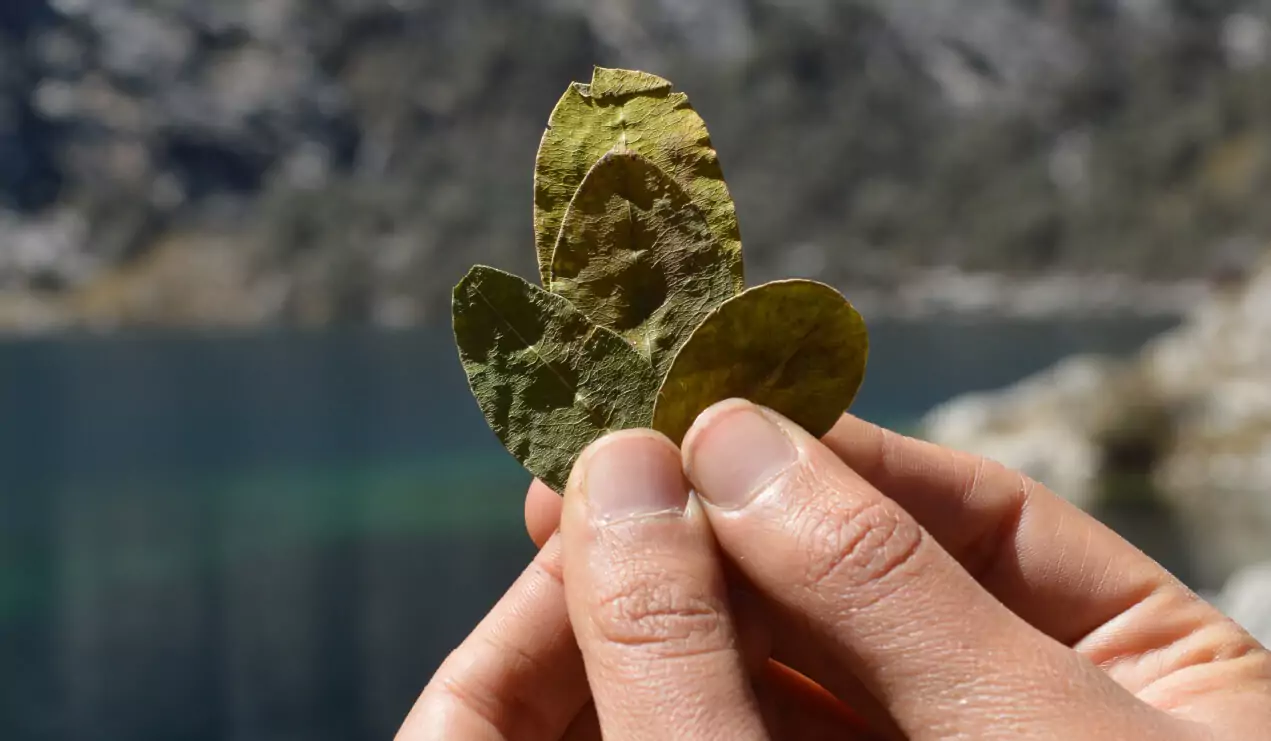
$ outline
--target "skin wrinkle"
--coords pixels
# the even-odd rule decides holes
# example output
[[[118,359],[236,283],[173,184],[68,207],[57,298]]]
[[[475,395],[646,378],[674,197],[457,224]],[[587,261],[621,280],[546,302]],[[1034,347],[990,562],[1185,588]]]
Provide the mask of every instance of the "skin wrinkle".
[[[985,469],[988,464],[988,459],[984,457],[976,458],[973,472],[963,489],[961,496],[962,504],[968,504],[976,500],[984,480]],[[955,470],[958,465],[954,451],[950,450],[949,456]]]
[[[665,679],[675,680],[688,675],[709,676],[713,670],[736,653],[736,646],[702,646],[689,651],[672,655],[659,655],[655,657],[633,659],[628,652],[607,652],[596,659],[605,666],[607,675],[622,678],[624,685],[644,686],[655,691],[660,691]],[[630,645],[617,644],[626,649]]]
[[[1113,565],[1112,560],[1104,558],[1102,567],[1097,577],[1094,582],[1091,592],[1092,597],[1098,598],[1103,595],[1107,586],[1111,581],[1113,577]]]
[[[1003,574],[1008,567],[1018,569],[1021,556],[1018,546],[1020,532],[1035,484],[1032,480],[1021,475],[1021,481],[1018,493],[1008,504],[1001,514],[995,527],[988,530],[985,535],[977,540],[978,547],[969,550],[966,557],[962,559],[964,567],[979,584],[990,584],[998,574]]]
[[[1170,676],[1163,677],[1137,693],[1153,706],[1195,721],[1209,720],[1213,713],[1206,707],[1204,701],[1211,700],[1216,693],[1231,694],[1233,677],[1238,677],[1243,691],[1230,699],[1238,699],[1242,693],[1256,699],[1254,704],[1266,710],[1267,697],[1271,695],[1271,652],[1254,647],[1246,654],[1217,664],[1201,665],[1186,668]]]
[[[1025,530],[1028,510],[1037,484],[1019,473],[1014,473],[1020,483],[1016,488],[1019,505],[1018,524],[1011,526],[1009,515],[1003,518],[1000,532],[1007,535],[992,538],[997,544],[993,549],[998,555],[990,559],[990,565],[979,570],[969,556],[962,559],[981,583],[989,584],[1002,579],[1009,569],[1017,569],[1015,562],[1025,564],[1031,561],[1039,566],[1042,573],[1034,583],[1042,584],[1057,582],[1064,564],[1063,557],[1039,557],[1026,539],[1020,539]],[[874,444],[862,446],[867,454],[857,456],[871,464],[857,467],[876,478],[890,466],[891,470],[903,469],[904,437],[873,427],[869,435],[863,437]],[[971,499],[987,495],[988,481],[1002,475],[988,472],[997,465],[977,458],[966,475],[956,474],[962,482],[979,480],[975,486],[961,486],[963,497]],[[1077,581],[1087,580],[1095,585],[1096,594],[1103,594],[1108,588],[1109,580],[1118,573],[1113,571],[1114,560],[1109,559],[1104,562],[1097,576],[1077,571]],[[1083,528],[1080,535],[1087,567],[1093,557],[1092,541],[1097,532],[1092,528]],[[1052,533],[1061,533],[1072,523],[1063,507],[1056,513],[1058,522]],[[939,459],[956,468],[965,457],[945,451]],[[1081,636],[1068,638],[1069,645],[1076,645]],[[1118,611],[1114,611],[1109,621],[1114,620]],[[1079,587],[1070,584],[1066,589],[1071,590]],[[1054,535],[1042,540],[1054,540]],[[1096,630],[1094,626],[1085,632]],[[1060,546],[1061,552],[1066,544]]]
[[[985,528],[982,532],[969,531],[964,541],[957,544],[955,550],[962,554],[959,560],[978,582],[986,583],[994,572],[1015,561],[1017,556],[1015,549],[1017,530],[1036,482],[1019,473],[1021,484],[1017,498],[1008,504],[996,526]],[[982,490],[990,479],[989,470],[1006,470],[1004,466],[985,457],[975,457],[972,463],[972,474],[968,477],[958,476],[957,471],[964,466],[967,456],[952,450],[932,447],[942,453],[946,463],[955,476],[969,482],[961,487],[960,502],[964,508],[974,507],[977,501],[983,499]],[[885,428],[870,426],[870,437],[876,439],[877,454],[863,457],[875,461],[860,472],[867,481],[877,478],[880,471],[890,468],[896,470],[903,468],[899,463],[904,460],[903,444],[912,440]]]
[[[988,537],[978,538],[974,542],[986,542],[987,546],[981,549],[986,555],[978,558],[979,564],[972,563],[969,570],[981,583],[990,569],[999,568],[998,562],[1004,563],[1017,554],[1013,548],[1015,533],[1036,482],[1021,475],[1020,480],[1019,495],[1014,498],[1019,504],[1008,507],[996,528],[990,529]],[[986,480],[986,472],[990,466],[1001,466],[985,458],[978,458],[962,494],[964,502],[972,501]],[[889,439],[900,440],[900,436],[883,429],[880,438],[880,457],[885,458],[889,453]],[[958,459],[952,452],[948,460],[957,469]],[[920,544],[916,542],[912,550],[916,551]]]
[[[594,559],[600,559],[589,568],[604,572],[609,578],[591,591],[591,621],[606,640],[622,646],[664,646],[672,652],[676,651],[675,643],[690,643],[709,636],[725,636],[724,646],[734,646],[726,618],[727,605],[706,595],[723,594],[723,584],[701,585],[699,576],[705,566],[694,559],[684,562],[667,562],[667,556],[652,546],[660,539],[674,541],[676,550],[688,547],[689,535],[680,530],[688,521],[678,513],[673,517],[664,514],[616,523],[592,531],[590,548]]]
[[[592,624],[603,639],[620,646],[644,648],[662,657],[688,656],[701,651],[701,647],[693,646],[694,642],[724,634],[723,605],[697,599],[675,581],[660,583],[651,575],[618,576],[616,588],[602,590],[591,607]],[[723,642],[723,647],[734,647],[734,642],[730,638]]]
[[[759,739],[762,727],[750,683],[745,680],[745,660],[727,603],[727,589],[709,525],[691,498],[679,516],[628,519],[613,523],[598,521],[587,500],[587,487],[616,485],[614,480],[589,478],[601,469],[589,469],[591,449],[579,460],[583,475],[575,477],[566,495],[562,531],[565,548],[568,609],[580,627],[578,636],[599,713],[609,733],[624,739],[669,738],[676,728],[686,738]],[[651,465],[666,468],[647,474],[661,477],[680,472],[679,452],[665,438],[649,433],[627,432],[625,443],[644,446]],[[648,455],[652,445],[661,446],[662,458]],[[683,694],[687,687],[702,687],[701,693]],[[622,444],[613,439],[600,445]]]
[[[1170,657],[1171,674],[1200,665],[1213,665],[1247,656],[1259,649],[1251,643],[1240,639],[1230,631],[1228,625],[1205,622],[1197,625],[1191,633],[1179,642],[1174,651],[1161,653],[1177,654]]]
[[[804,589],[815,592],[824,591],[827,585],[848,586],[860,591],[870,593],[870,597],[853,605],[861,610],[887,597],[898,585],[890,585],[917,554],[923,542],[922,531],[904,525],[885,504],[874,502],[850,512],[822,514],[823,520],[809,536],[808,550],[812,555]],[[899,539],[900,546],[892,546]]]
[[[1136,621],[1145,625],[1160,625],[1155,630],[1144,630],[1112,638],[1114,651],[1103,657],[1100,665],[1133,692],[1145,691],[1155,683],[1194,666],[1218,663],[1243,656],[1260,649],[1244,632],[1228,620],[1216,624],[1204,605],[1179,605],[1178,595],[1163,587],[1123,614],[1122,622]]]
[[[1064,531],[1067,517],[1067,512],[1061,509],[1051,530],[1048,540],[1059,541],[1060,545],[1051,558],[1042,558],[1042,568],[1038,582],[1045,583],[1052,581],[1055,577],[1055,573],[1060,570],[1062,564],[1066,562],[1068,555],[1068,544],[1060,537]]]
[[[852,490],[858,486],[857,482],[839,481],[817,469],[818,460],[812,459],[801,462],[802,470],[787,472],[784,483],[779,483],[769,490],[792,488],[799,491],[798,501],[788,517],[810,519],[812,524],[801,523],[796,518],[794,528],[785,527],[795,533],[795,551],[804,554],[813,564],[799,584],[810,583],[814,590],[822,592],[834,591],[841,599],[844,591],[850,594],[858,590],[837,588],[833,575],[847,570],[845,565],[852,562],[851,554],[857,552],[861,535],[842,536],[842,530],[825,523],[833,523],[840,528],[854,521],[858,524],[846,528],[848,532],[861,529],[859,523],[873,513],[885,510],[886,504],[867,503],[857,508],[842,503],[853,501]],[[989,466],[977,464],[970,477],[962,479],[964,496],[972,497],[984,483]],[[1092,531],[1084,528],[1080,533],[1084,564],[1089,565],[1092,557]],[[1021,478],[1016,490],[1018,500],[1026,501],[1031,498],[1032,488]],[[951,689],[946,685],[946,689],[954,699],[965,698],[966,686],[955,681]],[[1057,513],[1060,526],[1070,515],[1061,509]],[[871,636],[861,634],[854,636],[853,641],[870,642]],[[950,681],[947,662],[940,671],[946,683]],[[764,515],[750,512],[749,519],[766,519]],[[818,547],[830,555],[828,559],[815,553]],[[937,645],[948,638],[937,635],[933,639]],[[978,662],[972,662],[974,671],[986,668]],[[891,616],[888,628],[895,628],[895,616]],[[840,503],[837,507],[823,504],[826,500]],[[870,621],[855,619],[858,625],[868,625]],[[961,673],[967,676],[977,676],[975,671]],[[864,578],[873,584],[873,574]],[[816,566],[819,557],[825,565]],[[852,607],[858,606],[854,594]],[[956,458],[945,459],[956,464]],[[881,643],[877,637],[873,637],[874,643]],[[1058,687],[1067,686],[1059,680]],[[759,502],[770,498],[760,497]],[[795,573],[804,574],[802,569]]]
[[[563,569],[560,557],[559,546],[555,546],[554,552],[532,560],[529,569],[536,574],[541,574],[563,590],[564,586],[564,580]]]
[[[1256,741],[1271,727],[1271,656],[1233,623],[1110,532],[1021,475],[968,456],[929,454],[924,460],[895,447],[910,459],[891,463],[900,473],[863,465],[851,468],[884,477],[883,496],[901,492],[899,499],[940,527],[945,512],[970,510],[979,532],[1014,532],[1015,544],[1001,538],[998,561],[986,576],[1041,601],[1056,600],[1072,629],[1053,623],[1074,651],[1047,639],[1032,642],[990,626],[996,601],[970,599],[959,579],[945,580],[920,563],[915,567],[911,587],[897,592],[894,604],[866,614],[842,608],[841,598],[798,591],[797,577],[808,572],[808,543],[794,540],[801,532],[817,532],[817,526],[790,527],[789,518],[843,515],[868,494],[853,474],[790,475],[779,491],[788,498],[821,500],[793,506],[760,493],[745,510],[708,513],[730,551],[759,590],[788,590],[773,605],[774,659],[788,662],[828,688],[858,699],[861,691],[841,682],[845,667],[872,682],[867,697],[884,696],[915,740],[1059,738],[1183,741]],[[663,668],[645,672],[634,686],[639,693],[664,691],[677,679]],[[1098,652],[1135,654],[1134,658],[1096,668]],[[943,478],[949,507],[939,506],[940,490],[923,477]],[[1021,514],[1015,529],[1002,525],[1015,501]],[[838,463],[800,454],[805,465],[834,467]],[[1065,544],[1072,557],[1067,563],[1055,560],[1050,552]],[[883,459],[884,435],[870,435],[869,444]],[[682,714],[700,723],[710,714],[695,706]],[[708,682],[698,664],[685,670]],[[822,541],[846,538],[829,528]],[[973,636],[958,626],[980,626]],[[752,531],[735,530],[742,519]],[[1086,619],[1100,623],[1082,631]],[[811,441],[799,449],[817,451]]]
[[[434,695],[429,698],[433,703],[447,704],[448,698],[468,712],[464,716],[480,721],[497,739],[512,739],[511,730],[500,726],[507,721],[494,711],[494,704],[500,702],[489,697],[487,693],[483,701],[478,699],[481,691],[471,689],[468,685],[472,682],[471,675],[463,675],[448,677],[436,686],[441,697]]]
[[[527,650],[503,638],[497,630],[483,636],[482,640],[496,655],[502,652],[509,656],[512,656],[519,665],[512,670],[521,673],[541,673],[549,668],[536,658]]]
[[[828,501],[843,503],[843,495],[859,484],[825,478],[825,474],[808,472],[815,469],[814,462],[794,472],[787,472],[787,481],[776,486],[801,487],[813,493],[802,495],[789,516],[797,524],[780,528],[797,532],[795,551],[806,555],[815,551],[817,542],[829,542],[834,544],[820,549],[831,555],[824,566],[814,566],[807,572],[811,577],[804,589],[814,595],[834,594],[841,600],[845,591],[850,594],[863,590],[842,588],[842,583],[873,584],[898,571],[884,567],[862,578],[858,575],[843,577],[849,563],[861,567],[858,556],[862,542],[878,531],[877,526],[862,529],[860,522],[875,513],[885,511],[891,504],[885,500],[867,503],[853,511],[849,508],[818,507],[816,503]],[[846,608],[840,604],[837,609],[858,612],[866,610],[908,588],[908,580],[900,580],[897,589],[872,595],[866,603],[854,597]],[[920,535],[914,547],[901,549],[902,556],[893,560],[902,565],[908,563],[924,541]],[[879,647],[889,642],[885,635],[859,634],[856,639]],[[888,623],[888,633],[898,636],[908,634],[905,628],[892,621]],[[905,646],[909,641],[900,641],[896,644],[919,654],[922,650],[920,646]],[[926,617],[915,614],[911,619],[914,626],[923,625]],[[839,530],[865,532],[865,537],[855,533],[846,537],[836,534]],[[843,631],[841,622],[838,626],[828,626],[830,635]],[[977,661],[965,674],[973,678],[979,665]],[[764,514],[751,514],[752,518],[761,521],[769,520]],[[950,691],[959,696],[966,688],[960,685]],[[930,638],[925,642],[939,643],[939,635]],[[816,491],[824,491],[831,495],[818,496]],[[798,523],[802,520],[811,520],[812,525]],[[930,631],[913,631],[916,636]],[[948,669],[946,656],[944,669]]]
[[[1019,507],[1018,524],[1012,523],[1009,515],[1000,520],[999,530],[1004,536],[975,535],[977,528],[966,530],[972,537],[966,538],[959,533],[943,533],[941,537],[978,581],[996,592],[1003,591],[1008,600],[1020,590],[1035,590],[1052,583],[1057,590],[1071,592],[1071,585],[1063,586],[1063,563],[1038,550],[1041,544],[1053,543],[1054,535],[1030,534],[1030,521],[1049,514],[1041,512],[1030,514],[1035,493],[1045,489],[1019,472],[1011,472],[991,460],[986,460],[980,474],[980,490],[973,493],[982,503],[966,503],[945,515],[934,498],[931,505],[920,499],[915,502],[924,508],[934,507],[924,515],[928,517],[962,516],[970,506],[973,521],[1002,518],[998,511],[1011,508],[1009,490]],[[885,481],[889,487],[904,487],[910,478],[919,481],[920,491],[935,481],[957,482],[957,491],[966,492],[965,482],[979,466],[979,458],[937,447],[846,417],[837,435],[849,433],[844,439],[832,434],[828,440],[850,464],[868,479]],[[1093,624],[1071,633],[1059,630],[1058,638],[1069,644],[1095,628]],[[993,550],[980,544],[997,544],[998,554],[983,561],[975,553]],[[1002,478],[1008,475],[1018,482],[1014,488],[1003,485]],[[1102,620],[1107,614],[1090,616]]]
[[[1086,591],[1081,589],[1087,583],[1087,568],[1089,561],[1093,544],[1092,532],[1092,528],[1084,528],[1082,543],[1080,549],[1080,560],[1076,572],[1078,576],[1076,587],[1078,591]]]
[[[438,685],[442,695],[441,702],[447,697],[451,698],[489,726],[499,739],[549,739],[554,724],[537,702],[518,693],[510,694],[501,691],[498,681],[491,683],[489,674],[468,672],[455,676],[450,676]],[[491,657],[501,657],[500,651],[508,649],[507,645],[499,645],[487,640],[485,644],[496,652]],[[520,660],[538,665],[524,650],[516,649],[514,655]]]
[[[885,507],[884,502],[870,501],[853,504],[848,497],[834,495],[820,496],[801,496],[792,501],[780,495],[783,489],[802,489],[814,492],[843,492],[851,489],[825,480],[823,473],[800,451],[798,460],[790,467],[778,473],[764,485],[761,497],[768,500],[763,506],[789,510],[772,521],[784,523],[780,530],[794,532],[794,553],[806,554],[807,564],[801,571],[800,588],[809,594],[819,595],[827,592],[825,586],[850,567],[860,568],[861,549],[875,538],[880,527],[886,531],[879,547],[871,552],[886,551],[885,547],[898,532],[895,522],[901,518],[878,510]],[[916,543],[897,549],[902,562],[893,565],[886,563],[874,574],[847,576],[848,581],[860,590],[883,581],[913,555],[917,548]]]
[[[1073,642],[1073,648],[1084,655],[1097,665],[1106,670],[1110,670],[1118,661],[1143,653],[1141,650],[1127,653],[1124,645],[1125,633],[1122,623],[1131,622],[1136,618],[1136,614],[1144,610],[1144,606],[1160,596],[1165,588],[1163,585],[1152,585],[1133,597],[1126,607],[1086,635]]]

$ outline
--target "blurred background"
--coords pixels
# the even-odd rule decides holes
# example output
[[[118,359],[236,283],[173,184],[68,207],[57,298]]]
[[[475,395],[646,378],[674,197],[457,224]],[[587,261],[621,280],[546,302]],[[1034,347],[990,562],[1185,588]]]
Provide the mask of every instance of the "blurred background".
[[[3,0],[0,4],[0,739],[188,741],[389,738],[438,664],[533,555],[519,518],[527,476],[497,442],[467,391],[449,331],[449,289],[474,262],[534,276],[531,219],[533,157],[550,111],[571,80],[589,80],[592,64],[644,69],[671,78],[707,121],[739,210],[750,283],[800,275],[839,286],[869,320],[874,350],[856,414],[1023,468],[1114,526],[1265,638],[1270,635],[1271,477],[1271,86],[1271,0]]]

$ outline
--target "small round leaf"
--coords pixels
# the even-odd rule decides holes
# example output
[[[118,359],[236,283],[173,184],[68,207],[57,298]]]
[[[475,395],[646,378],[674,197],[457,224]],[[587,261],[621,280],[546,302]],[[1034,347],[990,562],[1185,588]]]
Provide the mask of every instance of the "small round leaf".
[[[774,282],[745,291],[718,307],[702,322],[679,351],[658,392],[652,426],[679,444],[697,417],[711,405],[730,398],[744,398],[777,411],[818,437],[829,431],[854,398],[862,382],[868,354],[868,335],[862,317],[840,293],[825,284],[804,280]]]

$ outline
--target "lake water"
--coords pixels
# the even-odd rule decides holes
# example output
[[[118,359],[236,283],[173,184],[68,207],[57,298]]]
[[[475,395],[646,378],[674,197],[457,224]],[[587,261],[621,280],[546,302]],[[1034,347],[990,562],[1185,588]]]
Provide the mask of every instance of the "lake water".
[[[79,337],[0,343],[0,739],[7,741],[262,741],[389,738],[436,666],[510,583],[533,553],[519,520],[527,474],[500,448],[469,395],[449,337],[443,332],[346,331],[315,334]],[[902,427],[953,394],[1005,385],[1076,351],[1128,352],[1168,325],[1165,321],[874,323],[870,369],[854,412],[873,420]]]

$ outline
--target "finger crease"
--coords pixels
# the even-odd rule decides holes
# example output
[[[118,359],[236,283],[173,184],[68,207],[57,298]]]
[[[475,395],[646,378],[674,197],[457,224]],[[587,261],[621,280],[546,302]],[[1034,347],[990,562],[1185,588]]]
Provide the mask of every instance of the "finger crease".
[[[1005,564],[1014,562],[1016,558],[1016,539],[1037,483],[1022,474],[1020,483],[995,525],[976,541],[975,546],[962,557],[963,567],[981,584],[987,585],[993,577]]]
[[[809,584],[815,592],[851,565],[857,571],[846,576],[853,585],[879,584],[899,570],[917,554],[925,538],[925,531],[901,515],[891,511],[885,503],[874,502],[848,515],[839,523],[826,559],[818,563],[814,559],[809,574]],[[815,535],[808,539],[814,543],[817,539]]]
[[[554,558],[538,557],[531,561],[530,565],[530,569],[536,573],[547,577],[548,580],[563,589],[564,585],[563,574],[559,558]]]
[[[1159,583],[1146,583],[1138,589],[1129,593],[1127,604],[1101,623],[1093,628],[1086,631],[1074,640],[1067,641],[1067,644],[1080,651],[1082,644],[1090,643],[1102,629],[1120,617],[1138,608],[1152,599],[1163,591],[1169,585]],[[1128,652],[1108,657],[1098,662],[1101,667],[1106,669],[1110,665],[1132,655]]]
[[[503,739],[519,738],[546,739],[551,729],[550,721],[536,704],[529,702],[518,693],[510,695],[498,696],[482,683],[449,676],[442,682],[441,689],[475,717],[487,724]]]

